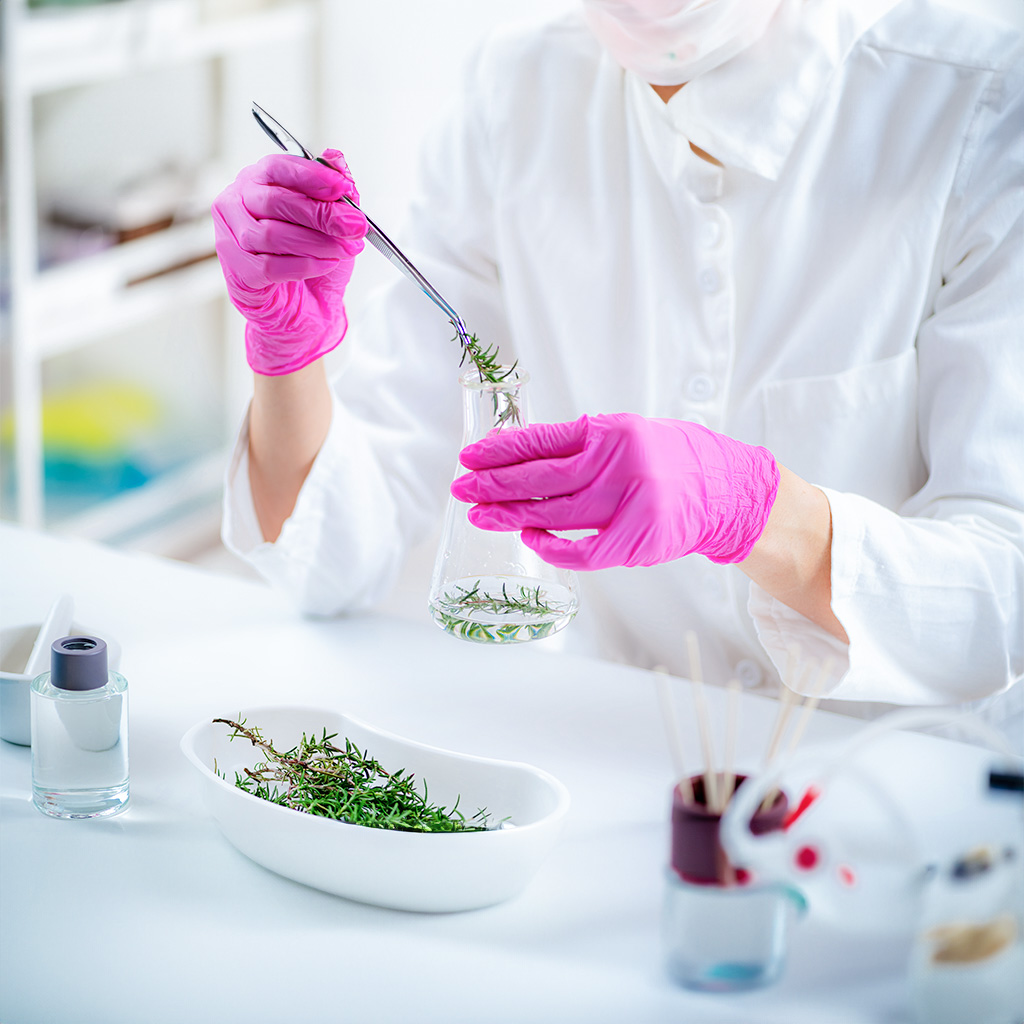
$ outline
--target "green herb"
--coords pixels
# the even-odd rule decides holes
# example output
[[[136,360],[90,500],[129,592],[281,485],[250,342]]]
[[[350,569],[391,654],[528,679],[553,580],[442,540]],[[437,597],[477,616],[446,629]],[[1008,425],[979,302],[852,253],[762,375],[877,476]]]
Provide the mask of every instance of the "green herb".
[[[502,584],[500,594],[481,589],[482,581],[478,580],[471,588],[457,584],[444,597],[444,610],[436,609],[437,619],[448,633],[467,639],[496,643],[518,639],[524,631],[532,639],[541,639],[555,631],[558,618],[567,613],[567,608],[558,602],[549,601],[542,587],[518,586],[518,594],[511,595],[506,584]],[[481,623],[468,617],[482,612],[502,616],[514,613],[535,617],[543,621],[533,622]]]
[[[493,346],[484,347],[475,334],[466,334],[459,324],[455,324],[457,335],[451,340],[458,340],[462,349],[461,367],[469,359],[477,370],[481,382],[501,385],[514,374],[518,361],[509,366],[503,366],[499,361],[497,348]],[[496,429],[500,428],[510,421],[517,425],[521,423],[519,410],[515,395],[512,391],[502,391],[505,401],[504,408],[499,409],[499,395],[496,390],[493,396]]]
[[[247,727],[244,717],[237,721],[217,717],[213,722],[228,725],[233,731],[229,739],[245,738],[264,752],[263,760],[235,775],[235,785],[250,794],[288,808],[353,824],[403,831],[428,832],[482,831],[489,827],[489,817],[485,810],[478,810],[468,821],[458,809],[458,798],[451,810],[429,803],[425,781],[422,796],[415,788],[413,774],[400,770],[390,774],[376,761],[346,738],[344,748],[332,743],[337,735],[324,732],[319,739],[304,734],[296,746],[286,751],[277,751],[255,726]]]

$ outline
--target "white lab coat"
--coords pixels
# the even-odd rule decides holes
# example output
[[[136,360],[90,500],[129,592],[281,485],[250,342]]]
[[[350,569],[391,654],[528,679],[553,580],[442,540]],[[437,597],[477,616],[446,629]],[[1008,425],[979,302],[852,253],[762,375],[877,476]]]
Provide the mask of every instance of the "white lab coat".
[[[580,623],[566,630],[606,656],[687,673],[684,630],[698,631],[708,678],[774,687],[794,642],[804,658],[836,659],[824,692],[839,700],[924,704],[967,703],[1007,689],[1024,670],[1024,274],[1022,270],[1022,165],[1024,58],[1019,34],[918,0],[802,0],[784,4],[765,37],[746,53],[684,87],[668,104],[604,53],[575,14],[529,31],[503,31],[487,41],[471,65],[463,101],[428,142],[403,246],[476,333],[530,373],[532,422],[619,411],[694,420],[749,443],[768,446],[780,463],[825,490],[833,513],[832,603],[850,639],[849,647],[764,593],[737,570],[693,556],[660,566],[584,574]],[[224,540],[312,613],[330,614],[371,605],[388,592],[408,545],[431,532],[442,510],[460,441],[457,353],[450,325],[417,289],[398,277],[345,340],[330,433],[277,543],[262,544],[248,489],[245,429],[229,470]],[[691,141],[723,163],[718,168],[693,154]]]

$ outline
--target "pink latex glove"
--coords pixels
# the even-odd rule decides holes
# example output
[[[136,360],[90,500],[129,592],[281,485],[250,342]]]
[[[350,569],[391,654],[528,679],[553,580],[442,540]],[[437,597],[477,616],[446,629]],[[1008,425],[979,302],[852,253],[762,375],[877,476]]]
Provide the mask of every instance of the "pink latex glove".
[[[248,364],[260,375],[279,375],[295,372],[339,345],[348,327],[342,296],[353,272],[354,257],[363,247],[367,224],[362,214],[338,198],[349,195],[358,203],[358,194],[341,152],[325,149],[323,156],[333,167],[292,155],[271,155],[244,169],[213,203],[216,246],[231,301],[247,320],[245,336]]]
[[[773,456],[764,448],[747,445],[690,422],[647,418],[633,414],[583,416],[576,422],[538,425],[495,433],[463,449],[459,459],[471,472],[454,480],[450,492],[459,500],[478,503],[468,513],[471,523],[488,530],[521,530],[523,542],[551,564],[569,569],[592,570],[615,566],[654,565],[697,552],[718,563],[743,561],[762,533],[778,490],[779,472]],[[547,531],[593,529],[598,533],[574,540],[557,537]]]

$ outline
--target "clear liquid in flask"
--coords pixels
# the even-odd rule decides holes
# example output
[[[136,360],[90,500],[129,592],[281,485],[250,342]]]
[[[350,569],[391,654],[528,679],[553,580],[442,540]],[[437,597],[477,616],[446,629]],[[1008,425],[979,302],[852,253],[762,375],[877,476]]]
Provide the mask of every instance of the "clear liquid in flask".
[[[461,639],[486,644],[520,643],[540,639],[552,635],[568,623],[575,614],[578,606],[576,596],[571,588],[552,581],[521,576],[492,575],[488,576],[471,576],[449,581],[444,588],[430,603],[431,617],[445,631]]]

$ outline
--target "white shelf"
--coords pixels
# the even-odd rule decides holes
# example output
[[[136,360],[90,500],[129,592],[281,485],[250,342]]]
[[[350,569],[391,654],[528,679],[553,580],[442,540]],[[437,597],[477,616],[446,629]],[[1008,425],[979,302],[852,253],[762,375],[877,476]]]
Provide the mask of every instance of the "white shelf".
[[[265,0],[263,6],[198,0],[126,0],[82,6],[29,8],[26,0],[0,0],[4,59],[0,62],[4,174],[0,178],[7,219],[4,259],[10,270],[9,304],[5,314],[4,362],[14,422],[12,461],[17,487],[15,517],[23,524],[118,544],[171,545],[175,532],[203,525],[216,506],[240,396],[248,394],[251,379],[242,357],[241,322],[230,305],[214,252],[213,225],[209,215],[39,272],[40,185],[48,180],[38,163],[54,124],[117,126],[119,99],[134,100],[148,117],[149,106],[131,90],[160,86],[141,78],[141,72],[180,70],[165,77],[184,83],[185,93],[175,95],[174,128],[194,127],[183,161],[201,179],[222,180],[254,158],[252,140],[260,135],[246,113],[254,93],[265,88],[315,121],[318,42],[315,32],[321,0]],[[140,487],[90,505],[83,486],[81,514],[61,515],[68,498],[54,486],[46,501],[43,411],[54,389],[102,374],[111,359],[126,366],[125,374],[153,378],[139,383],[168,392],[169,408],[196,412],[189,365],[202,365],[207,372],[205,400],[218,402],[178,437],[170,429],[154,440],[155,449],[176,466]],[[123,154],[104,137],[92,137],[84,173],[101,182],[124,166]],[[160,147],[150,139],[129,171],[137,178],[160,170]],[[191,363],[162,340],[176,334],[195,357]],[[129,130],[122,144],[129,148],[138,142]],[[76,360],[46,362],[75,351]],[[180,137],[180,133],[159,132],[157,140]],[[196,196],[190,209],[209,209]]]
[[[173,227],[42,272],[33,281],[28,298],[30,315],[37,325],[34,334],[36,358],[43,359],[77,347],[102,336],[169,313],[185,303],[206,301],[224,293],[223,279],[213,256],[215,243],[211,218],[203,220]],[[195,260],[204,260],[185,267],[181,265]]]
[[[139,325],[149,320],[171,315],[183,306],[210,301],[224,294],[223,278],[214,259],[204,263],[174,271],[135,287],[123,296],[104,304],[81,310],[76,318],[53,319],[39,335],[41,358],[47,358],[72,350],[107,335]]]
[[[31,11],[21,30],[18,55],[24,69],[24,88],[35,94],[127,76],[158,67],[217,56],[263,44],[299,37],[312,29],[311,10],[306,6],[277,7],[234,18],[205,22],[200,19],[198,5],[190,0],[124,0],[82,8],[44,8]]]
[[[153,531],[164,527],[177,516],[194,511],[197,505],[215,503],[221,489],[224,469],[230,454],[227,450],[219,450],[179,468],[162,474],[150,482],[92,506],[88,511],[48,524],[53,532],[108,543],[124,543],[142,530]]]

